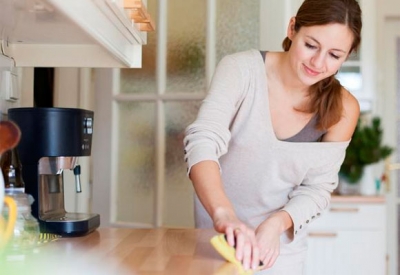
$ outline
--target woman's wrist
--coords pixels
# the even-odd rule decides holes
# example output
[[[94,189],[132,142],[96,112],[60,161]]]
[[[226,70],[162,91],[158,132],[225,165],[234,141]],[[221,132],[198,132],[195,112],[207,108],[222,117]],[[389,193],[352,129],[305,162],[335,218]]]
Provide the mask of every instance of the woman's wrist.
[[[228,207],[222,207],[220,206],[215,209],[212,214],[212,218],[214,222],[218,220],[224,219],[229,220],[235,219],[236,216],[233,210],[234,209],[232,209]]]
[[[288,212],[284,211],[278,211],[270,216],[265,222],[269,226],[274,228],[281,234],[289,229],[293,226],[293,222]]]

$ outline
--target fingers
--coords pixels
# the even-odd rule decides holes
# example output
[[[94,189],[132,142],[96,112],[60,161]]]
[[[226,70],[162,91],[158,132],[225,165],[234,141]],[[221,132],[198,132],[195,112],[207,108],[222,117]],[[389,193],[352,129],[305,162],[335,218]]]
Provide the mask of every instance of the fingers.
[[[235,236],[236,258],[241,261],[244,269],[247,270],[251,268],[256,269],[259,264],[259,250],[257,245],[254,231],[246,228],[242,229],[243,228],[234,228],[233,232]]]
[[[258,246],[254,247],[253,251],[253,255],[251,263],[251,269],[256,270],[259,268],[260,264],[260,260],[259,255],[260,257],[260,252]]]
[[[230,246],[235,247],[236,245],[234,230],[232,227],[227,227],[226,230],[225,234],[226,234],[227,241]]]
[[[279,255],[279,250],[269,249],[265,255],[264,257],[260,257],[262,258],[263,266],[264,269],[267,269],[272,267],[277,259]]]

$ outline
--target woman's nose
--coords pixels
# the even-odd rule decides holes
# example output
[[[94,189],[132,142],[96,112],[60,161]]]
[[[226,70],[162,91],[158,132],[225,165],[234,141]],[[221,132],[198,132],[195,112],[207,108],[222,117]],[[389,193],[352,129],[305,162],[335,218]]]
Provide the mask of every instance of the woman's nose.
[[[311,65],[313,65],[315,69],[320,69],[322,68],[324,64],[325,58],[324,54],[320,52],[317,52],[311,59]]]

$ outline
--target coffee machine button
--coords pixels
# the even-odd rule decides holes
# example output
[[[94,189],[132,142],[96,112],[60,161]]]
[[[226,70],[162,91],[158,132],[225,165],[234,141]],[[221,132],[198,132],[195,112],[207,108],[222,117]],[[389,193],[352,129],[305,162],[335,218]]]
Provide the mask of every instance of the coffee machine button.
[[[92,118],[85,118],[85,119],[84,123],[87,128],[92,128]]]

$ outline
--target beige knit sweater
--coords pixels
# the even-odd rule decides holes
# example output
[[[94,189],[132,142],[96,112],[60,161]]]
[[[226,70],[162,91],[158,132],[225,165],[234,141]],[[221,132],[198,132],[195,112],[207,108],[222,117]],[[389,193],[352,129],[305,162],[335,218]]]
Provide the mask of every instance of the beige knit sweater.
[[[264,274],[300,274],[306,253],[306,229],[308,224],[318,217],[329,206],[331,192],[338,186],[338,172],[343,161],[349,141],[343,142],[284,142],[276,138],[272,125],[269,107],[266,72],[262,57],[257,49],[225,56],[219,64],[214,75],[209,92],[200,109],[197,119],[187,127],[184,141],[185,147],[185,160],[188,166],[188,175],[193,165],[204,160],[213,160],[219,164],[226,193],[232,203],[239,218],[249,225],[255,228],[273,212],[283,209],[289,213],[294,223],[294,230],[281,236],[281,254],[274,267]],[[213,228],[212,221],[196,196],[195,203],[196,226],[202,228]]]

